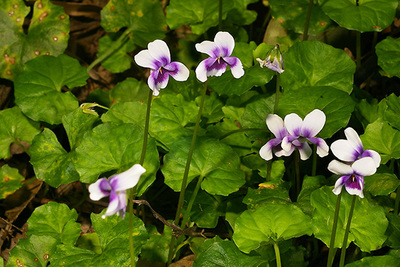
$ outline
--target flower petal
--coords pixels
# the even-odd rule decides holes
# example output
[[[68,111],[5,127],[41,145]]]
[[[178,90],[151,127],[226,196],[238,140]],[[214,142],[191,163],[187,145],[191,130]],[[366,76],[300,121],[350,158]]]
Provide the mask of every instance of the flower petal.
[[[223,54],[219,55],[223,57],[228,57],[231,55],[235,45],[234,38],[227,32],[223,32],[221,31],[217,33],[214,39],[215,44],[220,48],[220,52]]]
[[[282,141],[281,145],[283,150],[288,151],[289,151],[295,147],[293,143],[292,143],[296,138],[297,137],[289,136],[285,136],[282,140]]]
[[[240,60],[241,59],[239,59],[235,57],[226,57],[222,59],[230,66],[230,67],[233,77],[235,77],[237,79],[243,76],[244,74],[243,66]]]
[[[324,157],[328,155],[329,153],[329,147],[326,143],[322,138],[307,138],[310,142],[317,145],[317,153],[320,157]]]
[[[151,56],[148,50],[143,50],[136,54],[134,58],[134,59],[137,65],[141,66],[142,67],[153,69],[153,70],[158,69],[161,64],[160,62],[159,62]]]
[[[353,180],[352,176],[345,181],[345,187],[347,192],[351,195],[357,195],[361,197],[362,198],[364,197],[363,192],[364,184],[364,180],[363,178],[358,176],[354,176],[354,180]]]
[[[374,160],[376,168],[377,166],[377,169],[380,165],[381,160],[381,156],[376,151],[372,150],[365,150],[361,156],[362,157],[370,157]]]
[[[353,128],[349,127],[344,130],[344,132],[346,137],[349,142],[350,145],[357,151],[359,155],[363,153],[363,146],[358,134],[357,133]]]
[[[118,212],[120,204],[119,198],[118,194],[114,191],[111,191],[109,203],[106,213],[102,216],[103,219],[108,216],[110,216]]]
[[[99,200],[102,198],[110,195],[110,190],[111,192],[112,188],[109,182],[106,178],[103,178],[99,179],[94,183],[90,185],[88,189],[90,194],[89,196],[90,198],[91,199],[95,201]]]
[[[118,211],[118,217],[119,215],[122,219],[126,216],[125,215],[127,204],[127,202],[126,191],[122,191],[118,193],[119,200]]]
[[[135,164],[129,169],[119,174],[111,176],[109,180],[109,181],[114,191],[118,192],[119,191],[125,190],[134,187],[138,182],[140,177],[146,170],[139,164]]]
[[[348,162],[353,162],[358,159],[357,158],[359,154],[358,153],[351,144],[348,140],[347,140],[342,139],[334,141],[331,145],[331,150],[336,157],[341,160]]]
[[[169,75],[167,71],[161,72],[158,70],[156,70],[151,72],[149,77],[148,80],[148,85],[151,90],[153,90],[153,95],[156,96],[159,94],[160,89],[162,89],[166,87],[168,83],[169,79]]]
[[[280,63],[275,57],[273,61],[274,62],[268,61],[270,60],[265,60],[263,63],[263,65],[270,69],[279,73],[280,74],[284,72],[284,71],[281,64]],[[262,63],[259,60],[260,64]]]
[[[162,63],[161,67],[162,66],[164,66],[170,63],[171,61],[170,53],[169,49],[167,45],[164,41],[160,40],[156,40],[154,41],[149,43],[148,45],[148,49],[151,56],[158,61]]]
[[[341,177],[336,181],[334,189],[332,190],[335,195],[339,195],[341,192],[345,180],[348,179],[349,176],[343,176]]]
[[[267,118],[266,119],[266,124],[268,128],[275,136],[277,138],[283,139],[287,134],[287,131],[284,125],[282,118],[275,114],[268,114]]]
[[[368,176],[373,175],[376,171],[376,166],[374,160],[370,157],[364,157],[366,158],[362,158],[356,161],[352,164],[352,167],[355,173],[361,176]]]
[[[312,153],[312,149],[310,148],[309,144],[305,142],[306,143],[302,143],[302,145],[298,147],[297,147],[299,151],[300,155],[300,159],[302,160],[306,160],[310,157]]]
[[[324,126],[326,119],[324,112],[318,109],[314,109],[313,111],[306,115],[303,122],[301,130],[301,135],[304,137],[313,137],[317,135],[322,129]]]
[[[267,161],[272,159],[272,146],[270,142],[270,141],[261,147],[261,148],[259,152],[260,157]]]
[[[210,41],[203,41],[203,42],[196,44],[195,47],[198,52],[207,54],[208,55],[211,57],[216,58],[220,56],[220,52],[219,48],[214,42]]]
[[[342,175],[351,175],[353,174],[353,170],[352,167],[348,165],[343,163],[336,160],[332,160],[329,164],[328,166],[328,170],[335,174]]]
[[[293,152],[295,149],[296,148],[292,145],[291,147],[286,150],[285,150],[281,148],[280,149],[276,149],[276,151],[274,151],[274,153],[277,157],[286,156],[290,156]],[[275,148],[277,148],[276,146]]]
[[[172,62],[164,67],[168,72],[175,80],[180,81],[186,81],[188,78],[190,73],[188,68],[183,64],[179,62]]]
[[[291,114],[286,115],[284,119],[284,124],[288,132],[292,135],[297,137],[300,136],[301,132],[302,123],[303,123],[302,119],[296,114],[295,113],[291,113]]]

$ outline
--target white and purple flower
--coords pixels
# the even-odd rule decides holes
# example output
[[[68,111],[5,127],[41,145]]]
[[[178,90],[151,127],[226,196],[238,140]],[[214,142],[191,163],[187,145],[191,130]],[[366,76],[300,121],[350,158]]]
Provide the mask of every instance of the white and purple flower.
[[[127,203],[126,190],[135,186],[138,182],[140,177],[146,170],[139,164],[135,164],[129,169],[122,173],[111,176],[108,180],[105,178],[98,179],[97,181],[89,186],[90,198],[95,201],[100,200],[101,198],[109,196],[109,204],[106,212],[103,216],[103,218],[110,216],[116,213],[123,218],[125,214],[126,210]]]
[[[244,73],[243,67],[241,61],[236,57],[230,57],[233,51],[235,45],[234,38],[227,32],[218,32],[214,38],[214,42],[208,41],[204,41],[195,45],[196,51],[203,53],[208,54],[210,57],[200,62],[198,66],[195,71],[197,79],[201,81],[201,82],[205,82],[209,76],[220,76],[226,71],[226,67],[229,66],[231,70],[233,77],[238,78],[242,77]]]
[[[307,140],[313,144],[317,145],[317,154],[321,157],[328,156],[329,148],[325,141],[321,138],[315,137],[322,129],[324,126],[326,119],[325,113],[318,109],[316,109],[311,112],[302,120],[297,114],[293,113],[287,115],[284,120],[284,124],[289,134],[283,138],[281,146],[286,151],[293,151],[294,147],[298,149],[300,153],[300,158],[303,160],[307,160],[311,156],[312,152]]]
[[[155,96],[159,95],[160,89],[164,89],[167,85],[169,80],[169,76],[172,76],[175,80],[180,81],[186,81],[189,76],[189,71],[186,66],[179,62],[171,62],[170,52],[168,46],[164,41],[160,40],[156,40],[149,43],[147,50],[143,50],[136,55],[134,59],[137,64],[142,67],[149,68],[152,70],[148,79],[148,85],[153,92],[154,97]]]
[[[279,73],[280,74],[284,72],[283,65],[283,58],[279,48],[279,47],[278,43],[277,45],[269,51],[268,52],[265,60],[261,60],[260,58],[256,58],[256,60],[260,63],[260,67],[263,68],[264,66],[270,69]]]
[[[369,157],[365,157],[355,161],[355,162],[350,165],[340,162],[336,160],[331,161],[327,168],[334,174],[342,175],[336,182],[333,190],[334,194],[339,195],[341,192],[343,186],[345,186],[346,191],[351,195],[357,195],[363,198],[364,196],[363,192],[364,186],[364,176],[368,176],[373,175],[376,171],[375,164],[373,158]]]
[[[369,157],[373,159],[375,167],[378,168],[380,164],[381,159],[380,154],[373,150],[364,150],[363,145],[356,131],[352,127],[347,127],[344,132],[347,139],[340,139],[336,141],[331,144],[331,149],[334,155],[339,159],[343,161],[352,163],[357,160],[362,158]]]
[[[284,156],[290,156],[293,151],[295,147],[290,147],[288,151],[282,150],[281,143],[284,138],[289,135],[288,131],[285,127],[283,120],[278,115],[274,114],[270,114],[267,116],[266,123],[269,130],[274,134],[276,138],[270,140],[260,149],[259,153],[262,158],[268,161],[272,159],[272,155],[273,151],[277,157]]]

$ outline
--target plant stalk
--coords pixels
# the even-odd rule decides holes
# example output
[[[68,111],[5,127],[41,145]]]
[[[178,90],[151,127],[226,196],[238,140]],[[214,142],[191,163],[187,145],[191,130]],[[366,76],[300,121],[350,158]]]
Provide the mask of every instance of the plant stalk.
[[[308,35],[309,25],[311,14],[313,4],[313,0],[309,0],[309,3],[307,11],[307,15],[306,19],[305,24],[303,35],[303,41],[309,40],[308,39]]]
[[[316,152],[317,148],[317,145],[314,145],[313,148],[312,168],[312,172],[311,175],[314,176],[316,175],[317,166],[317,162],[318,156]]]
[[[275,115],[278,109],[279,98],[280,86],[280,74],[278,73],[276,73],[276,91],[275,102],[274,109],[274,113]]]
[[[334,219],[332,229],[331,238],[330,243],[328,256],[327,267],[331,267],[332,266],[336,251],[336,250],[334,247],[336,234],[338,218],[339,216],[340,204],[342,193],[342,192],[338,195],[337,199],[334,216]]]
[[[301,188],[300,173],[299,165],[300,157],[299,151],[296,148],[295,157],[295,165],[296,181],[296,202],[300,192]]]
[[[356,33],[356,69],[359,70],[361,66],[361,34],[358,30]]]
[[[350,229],[351,222],[353,214],[355,204],[357,196],[355,195],[353,195],[353,197],[351,207],[349,213],[349,215],[344,237],[343,242],[341,254],[339,267],[343,267],[345,262],[346,250],[348,237]]]
[[[281,259],[280,254],[279,247],[277,243],[278,242],[273,242],[274,249],[276,258],[276,263],[277,267],[281,267]]]
[[[189,221],[191,209],[192,209],[193,205],[198,193],[201,186],[201,184],[204,178],[204,176],[200,176],[197,181],[196,186],[192,194],[187,207],[186,211],[185,211],[181,225],[181,228],[184,229],[187,222]]]

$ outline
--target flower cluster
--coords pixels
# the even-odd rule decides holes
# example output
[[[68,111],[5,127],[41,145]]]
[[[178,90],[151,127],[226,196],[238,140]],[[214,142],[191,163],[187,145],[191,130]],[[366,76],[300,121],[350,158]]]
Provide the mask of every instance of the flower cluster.
[[[344,185],[346,190],[350,195],[357,195],[363,198],[364,176],[369,176],[375,173],[380,164],[381,158],[377,152],[372,150],[364,150],[361,140],[356,132],[353,128],[349,127],[344,131],[346,139],[341,139],[336,141],[331,144],[331,149],[334,155],[344,163],[337,160],[331,161],[327,168],[334,174],[342,175],[336,182],[333,191],[337,196],[340,193]]]
[[[259,58],[255,58],[259,63],[261,68],[266,67],[270,69],[279,73],[280,74],[284,72],[283,65],[283,58],[279,48],[279,47],[278,43],[275,47],[268,51],[267,55],[264,61]]]
[[[266,123],[270,131],[274,134],[275,138],[267,142],[259,151],[261,157],[266,160],[272,159],[272,152],[278,157],[291,155],[293,151],[297,148],[300,154],[300,158],[303,160],[307,160],[311,155],[312,151],[307,141],[317,145],[317,154],[321,157],[328,155],[329,148],[325,141],[321,138],[315,137],[322,129],[326,120],[326,116],[321,110],[315,109],[307,115],[303,120],[296,114],[292,113],[287,115],[283,120],[278,115],[270,114],[267,116]]]

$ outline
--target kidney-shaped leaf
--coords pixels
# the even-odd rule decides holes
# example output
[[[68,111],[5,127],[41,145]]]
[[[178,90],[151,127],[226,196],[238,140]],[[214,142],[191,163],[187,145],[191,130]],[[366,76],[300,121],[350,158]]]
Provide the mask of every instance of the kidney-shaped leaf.
[[[18,189],[22,186],[22,182],[25,178],[20,174],[19,173],[18,169],[14,168],[11,167],[7,165],[4,165],[0,167],[0,199],[2,199],[6,197]]]
[[[77,60],[65,55],[61,55],[57,57],[49,56],[42,56],[30,61],[26,63],[24,71],[18,77],[15,83],[15,100],[17,104],[25,114],[33,120],[42,121],[52,124],[59,124],[63,116],[69,113],[78,107],[78,101],[74,95],[69,91],[65,93],[60,92],[65,85],[70,90],[75,87],[85,85],[88,75],[85,68],[80,66]]]
[[[389,36],[386,39],[378,43],[375,48],[376,53],[378,57],[378,64],[388,75],[400,77],[400,39],[395,39]]]

